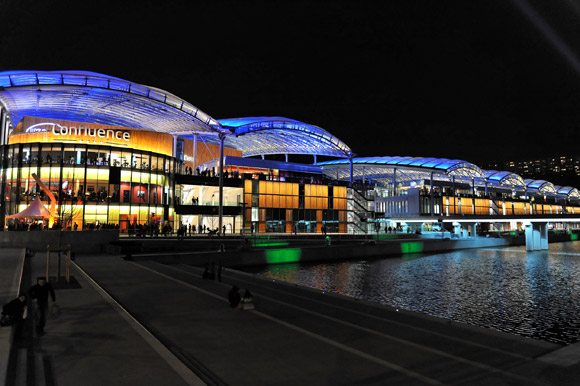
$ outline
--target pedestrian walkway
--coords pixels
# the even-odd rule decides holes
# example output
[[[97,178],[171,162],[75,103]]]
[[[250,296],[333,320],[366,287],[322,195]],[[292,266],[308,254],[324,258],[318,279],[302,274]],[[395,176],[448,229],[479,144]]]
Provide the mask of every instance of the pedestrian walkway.
[[[560,367],[534,359],[559,349],[557,345],[406,312],[259,278],[227,269],[223,274],[223,282],[203,280],[201,269],[185,266],[166,266],[152,262],[128,262],[115,257],[80,258],[78,264],[96,280],[164,343],[185,360],[194,371],[213,375],[212,383],[232,385],[415,385],[502,385],[555,385],[576,384],[576,366]],[[225,296],[233,284],[250,289],[256,298],[256,309],[250,311],[230,309]]]
[[[99,386],[106,385],[201,385],[205,384],[161,345],[136,321],[89,278],[74,266],[71,270],[77,284],[69,289],[56,289],[56,302],[61,308],[61,314],[49,316],[45,330],[46,334],[41,337],[36,336],[30,319],[23,337],[15,339],[11,361],[13,368],[6,380],[6,386],[19,385]],[[30,265],[28,287],[35,277],[46,275],[45,255],[37,255],[28,260]],[[50,276],[56,275],[56,258],[51,265]]]
[[[0,299],[2,306],[18,296],[20,287],[20,283],[25,255],[25,249],[2,249],[0,252]],[[5,327],[0,329],[0,379],[3,380],[6,378],[11,344],[12,344],[12,328]]]
[[[10,385],[203,385],[438,385],[576,385],[580,367],[577,362],[571,361],[562,366],[537,359],[558,351],[562,346],[394,309],[282,283],[227,269],[221,274],[222,282],[202,279],[202,269],[181,265],[167,266],[152,262],[132,262],[113,256],[78,256],[71,272],[79,286],[57,290],[56,294],[62,313],[48,320],[45,337],[33,336],[18,347],[20,370]],[[254,294],[255,310],[232,309],[227,302],[227,293],[233,284]],[[30,278],[43,273],[42,260],[36,256],[30,260]]]

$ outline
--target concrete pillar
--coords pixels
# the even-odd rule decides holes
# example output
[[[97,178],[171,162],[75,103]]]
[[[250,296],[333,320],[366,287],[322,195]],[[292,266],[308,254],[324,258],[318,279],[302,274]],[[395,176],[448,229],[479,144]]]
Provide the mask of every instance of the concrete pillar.
[[[530,251],[541,250],[548,250],[548,232],[547,223],[543,222],[524,222],[525,230],[526,250]]]
[[[473,236],[474,232],[473,231],[474,228],[473,223],[461,223],[462,233],[462,237],[467,238],[471,236]]]
[[[452,223],[453,227],[453,235],[458,238],[461,238],[462,236],[461,228],[461,224],[457,222],[454,222]]]
[[[195,176],[198,165],[197,152],[197,146],[198,134],[194,134],[193,145],[193,154],[194,162],[193,169],[193,173]]]
[[[7,143],[6,139],[6,135],[5,131],[7,131],[6,128],[6,114],[4,110],[0,106],[0,145],[4,145]]]
[[[350,170],[350,179],[349,181],[351,188],[353,184],[353,157],[351,157],[349,158]]]
[[[393,175],[393,196],[397,196],[397,179],[396,181],[397,168],[394,168]]]
[[[475,200],[476,196],[475,185],[475,181],[473,177],[472,180],[472,212],[475,216],[476,212]]]
[[[365,168],[363,165],[362,170],[362,183],[364,187],[365,181]]]
[[[431,172],[430,175],[430,212],[431,216],[434,216],[434,193],[433,178],[434,172]]]

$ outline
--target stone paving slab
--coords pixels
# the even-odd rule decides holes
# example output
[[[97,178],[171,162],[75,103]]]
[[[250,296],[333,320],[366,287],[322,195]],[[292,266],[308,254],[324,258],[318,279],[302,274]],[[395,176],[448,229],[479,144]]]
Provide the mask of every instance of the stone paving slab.
[[[36,366],[35,384],[55,384],[60,386],[143,385],[203,385],[195,375],[173,356],[111,299],[105,294],[73,264],[71,268],[77,284],[69,289],[56,289],[56,302],[61,308],[60,314],[49,316],[45,330],[46,334],[40,337],[30,328],[25,332],[25,336],[17,342],[19,355],[28,355],[28,359],[41,364]],[[45,259],[36,256],[31,259],[31,278],[45,275]],[[18,374],[17,379],[30,379],[30,374]],[[51,266],[51,272],[56,273],[56,266]],[[18,358],[19,363],[27,359]]]
[[[397,312],[381,307],[361,304],[345,298],[287,286],[282,293],[276,291],[284,286],[279,283],[263,286],[264,281],[228,270],[224,271],[224,283],[202,280],[200,270],[186,271],[186,267],[168,267],[155,263],[123,261],[117,257],[87,257],[78,260],[79,264],[136,317],[181,350],[185,356],[192,358],[228,385],[255,385],[260,384],[283,385],[309,384],[318,385],[373,385],[444,384],[457,385],[498,384],[576,384],[574,365],[566,369],[539,361],[534,357],[550,353],[561,346],[456,323],[451,324],[415,313]],[[233,283],[242,283],[254,292],[258,300],[256,311],[231,310],[226,303],[226,293]],[[381,326],[371,326],[363,311],[378,314],[385,322]],[[345,305],[360,307],[359,321],[351,318],[352,314]],[[403,335],[405,322],[417,337]],[[310,298],[322,302],[313,306]],[[324,303],[335,307],[332,311]]]
[[[1,248],[0,253],[0,306],[2,306],[18,296],[25,254],[25,249],[15,249]],[[12,338],[12,328],[8,327],[4,327],[0,329],[0,379],[2,383],[6,377]]]

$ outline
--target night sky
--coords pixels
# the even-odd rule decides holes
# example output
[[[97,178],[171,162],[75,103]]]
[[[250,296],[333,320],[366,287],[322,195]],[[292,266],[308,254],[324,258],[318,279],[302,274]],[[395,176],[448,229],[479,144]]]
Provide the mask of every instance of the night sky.
[[[289,117],[322,127],[346,142],[360,156],[401,155],[458,158],[478,163],[487,160],[523,159],[566,154],[580,154],[580,7],[573,0],[403,1],[215,1],[199,4],[193,1],[66,1],[0,0],[0,70],[88,70],[163,89],[192,103],[216,119],[261,115]]]

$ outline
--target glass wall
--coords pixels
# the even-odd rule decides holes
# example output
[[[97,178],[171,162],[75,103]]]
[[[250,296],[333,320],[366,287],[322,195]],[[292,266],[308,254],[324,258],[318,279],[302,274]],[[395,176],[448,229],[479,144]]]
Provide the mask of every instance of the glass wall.
[[[42,144],[38,143],[9,145],[4,147],[6,168],[2,172],[4,178],[3,187],[6,215],[14,214],[26,208],[35,197],[39,196],[48,209],[52,202],[55,208],[55,221],[58,226],[68,229],[90,229],[106,227],[114,227],[126,231],[131,227],[151,223],[160,225],[173,220],[173,216],[169,212],[171,185],[172,181],[167,171],[173,163],[170,156],[116,147],[70,144]]]
[[[255,180],[246,180],[244,184],[245,228],[259,232],[302,233],[346,232],[347,216],[347,188],[343,186],[334,186],[286,182]]]

